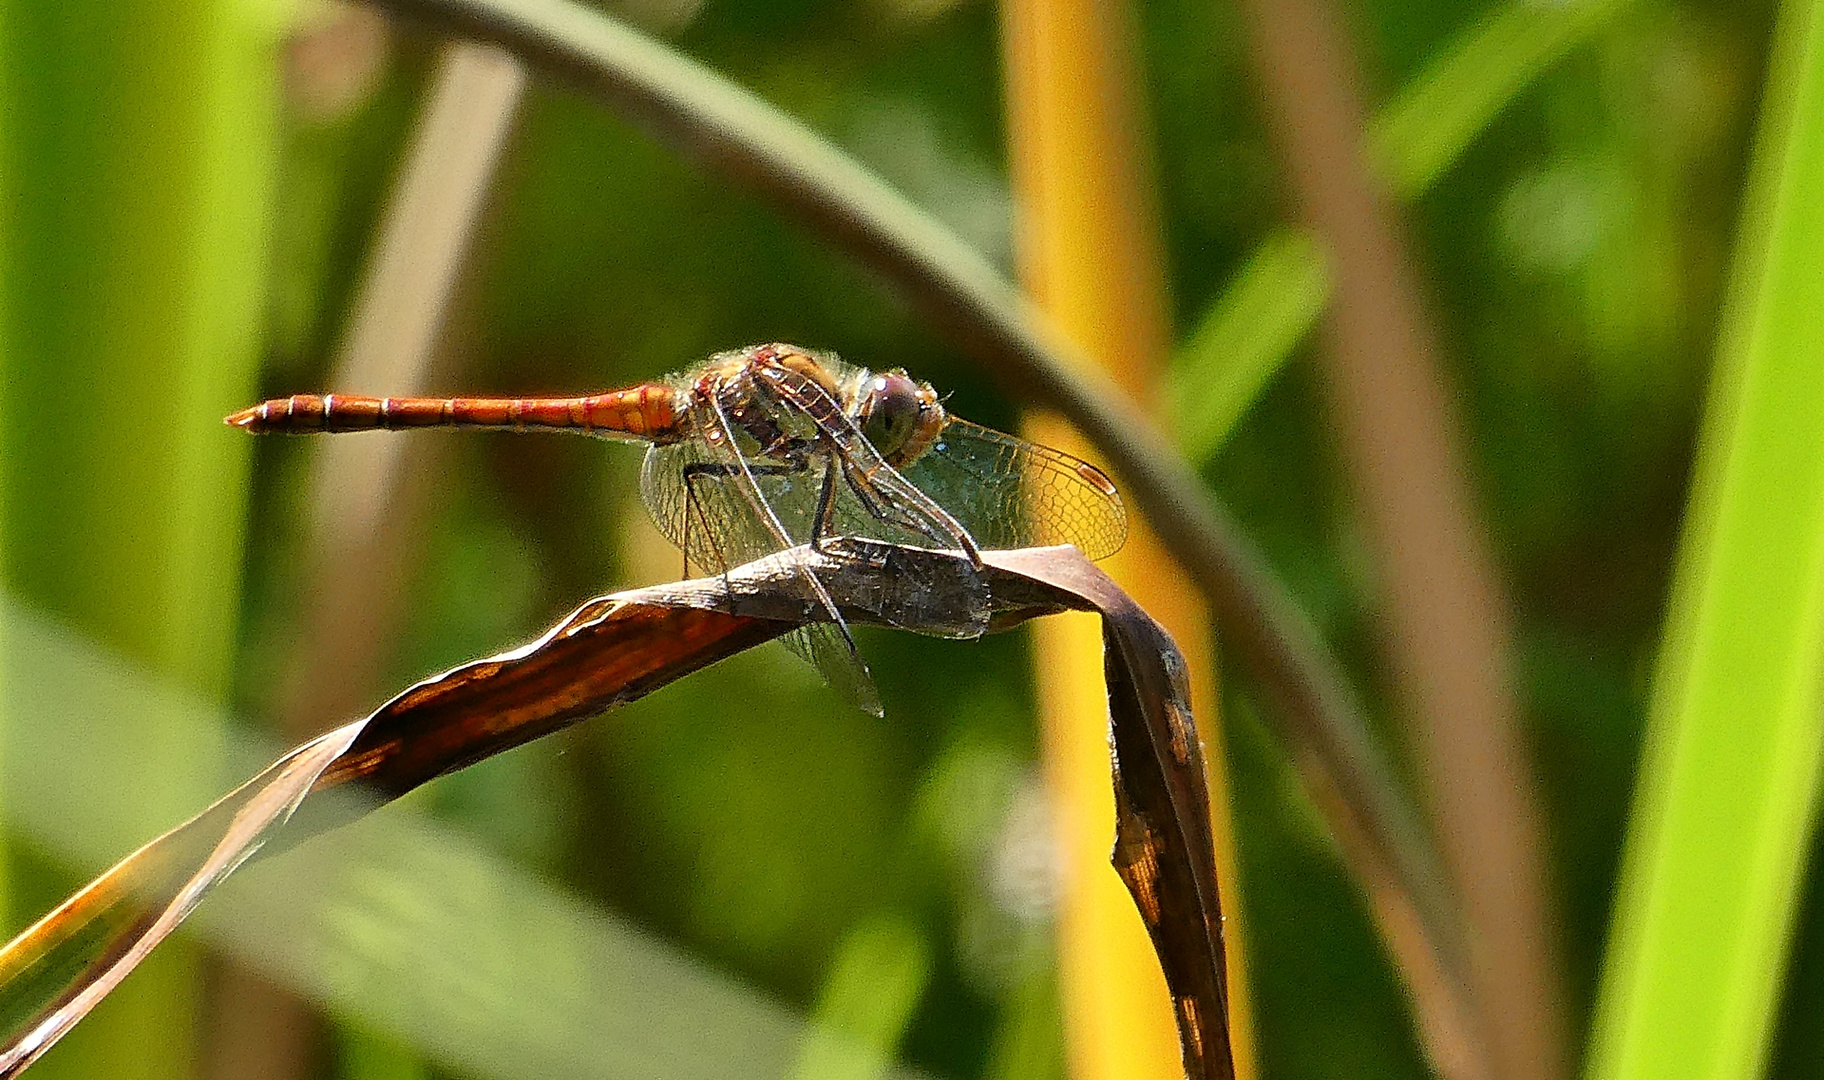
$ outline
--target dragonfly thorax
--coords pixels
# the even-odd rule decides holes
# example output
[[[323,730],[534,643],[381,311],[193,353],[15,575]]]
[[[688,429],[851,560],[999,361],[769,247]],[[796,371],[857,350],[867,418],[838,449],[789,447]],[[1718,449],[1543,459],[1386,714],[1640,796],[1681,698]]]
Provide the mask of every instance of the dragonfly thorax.
[[[799,464],[832,449],[831,433],[844,427],[857,431],[888,464],[896,468],[910,464],[932,448],[949,419],[934,389],[899,369],[878,373],[843,364],[832,355],[816,355],[789,345],[771,344],[722,355],[695,380],[694,394],[719,414],[718,427],[725,427],[745,456]]]

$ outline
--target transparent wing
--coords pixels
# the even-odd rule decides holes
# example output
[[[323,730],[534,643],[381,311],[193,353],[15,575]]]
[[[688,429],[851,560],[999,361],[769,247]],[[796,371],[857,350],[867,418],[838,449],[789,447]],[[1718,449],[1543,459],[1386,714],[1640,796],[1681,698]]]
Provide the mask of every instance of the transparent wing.
[[[790,632],[781,639],[788,649],[813,666],[839,695],[871,715],[879,717],[884,715],[884,709],[869,669],[843,628],[836,623],[820,622],[805,625]]]
[[[748,461],[745,469],[717,443],[695,438],[649,449],[641,472],[642,497],[660,530],[686,554],[687,570],[717,573],[810,540],[823,476],[821,468],[787,469],[775,463]],[[782,638],[789,649],[813,665],[838,692],[872,715],[882,714],[877,691],[865,665],[855,651],[845,624],[829,622],[806,624]],[[761,499],[790,542],[782,544],[753,498]],[[744,491],[751,479],[754,490]]]
[[[1113,483],[1098,468],[1071,455],[959,419],[950,420],[931,449],[898,472],[951,513],[984,549],[1073,544],[1093,560],[1113,555],[1125,542],[1128,526],[1124,505]]]
[[[672,444],[652,447],[646,455],[641,477],[642,498],[659,529],[687,556],[691,570],[719,573],[752,560],[810,540],[822,477],[820,468],[786,471],[776,465],[750,460],[744,473],[732,456],[706,440],[693,438]],[[749,475],[786,535],[782,543],[744,491]]]

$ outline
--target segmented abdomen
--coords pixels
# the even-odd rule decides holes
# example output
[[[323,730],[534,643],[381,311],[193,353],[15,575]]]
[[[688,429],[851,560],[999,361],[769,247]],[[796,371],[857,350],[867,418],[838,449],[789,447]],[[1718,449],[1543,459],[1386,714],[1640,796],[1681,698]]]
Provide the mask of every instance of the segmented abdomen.
[[[225,418],[229,424],[257,433],[305,433],[443,427],[515,430],[548,429],[622,436],[661,443],[676,438],[675,390],[663,384],[651,383],[627,389],[577,397],[553,398],[482,398],[372,397],[336,394],[302,395],[270,400]]]

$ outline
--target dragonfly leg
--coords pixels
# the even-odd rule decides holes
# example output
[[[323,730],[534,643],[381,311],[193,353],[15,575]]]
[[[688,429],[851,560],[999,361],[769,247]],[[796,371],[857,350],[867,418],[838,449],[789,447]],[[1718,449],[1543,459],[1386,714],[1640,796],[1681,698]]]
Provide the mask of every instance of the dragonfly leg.
[[[741,475],[745,472],[758,476],[780,476],[797,474],[806,471],[806,466],[789,464],[773,465],[749,464],[745,471],[738,465],[719,463],[707,463],[701,462],[685,465],[682,470],[687,477],[707,476],[722,479]]]
[[[868,513],[877,519],[925,536],[930,536],[931,530],[906,516],[888,507],[884,499],[866,484],[858,481],[852,470],[845,470],[844,477],[849,487]]]
[[[827,612],[840,640],[841,649],[830,652],[814,647],[807,650],[822,671],[835,672],[833,682],[851,685],[864,708],[878,716],[880,711],[877,695],[856,650],[854,639],[840,609],[821,580],[807,567],[799,566],[799,573],[811,593]],[[704,398],[711,407],[716,426],[732,459],[722,462],[730,474],[739,473],[745,482],[736,486],[755,516],[783,550],[795,542],[759,488],[754,464],[734,451],[738,441],[728,405],[721,396],[711,393]],[[782,472],[802,472],[808,465],[808,457],[793,455],[784,459],[787,464],[761,467]],[[811,640],[828,635],[828,631],[807,627],[802,632]]]
[[[749,463],[745,465],[722,463],[693,463],[682,469],[691,501],[695,502],[694,481],[700,478],[723,480],[754,476],[789,476],[804,473],[809,465],[783,464],[770,465]],[[824,544],[830,537],[836,502],[836,480],[839,470],[836,460],[832,456],[822,485],[809,543],[813,550],[825,554]],[[849,627],[832,606],[831,611],[838,616],[833,623],[847,649],[852,653],[857,649]]]
[[[821,554],[825,553],[824,545],[833,531],[837,494],[837,479],[841,469],[838,457],[832,453],[826,460],[825,473],[819,494],[817,508],[814,518],[810,542],[813,549]]]
[[[710,560],[724,573],[728,568],[729,560],[723,552],[713,549],[716,542],[715,532],[708,519],[705,501],[698,496],[696,482],[700,479],[740,481],[744,476],[784,476],[802,472],[804,467],[785,464],[778,465],[748,464],[744,470],[740,465],[715,462],[696,462],[685,465],[681,471],[686,491],[685,535],[682,546],[685,560],[684,575],[690,577],[691,548],[689,532],[693,518],[697,519],[707,544],[712,545],[713,555]]]
[[[877,489],[863,470],[851,463],[843,468],[844,478],[858,499],[872,516],[938,542],[952,541],[978,568],[981,564],[979,550],[973,538],[958,522],[939,506],[926,500],[929,506],[914,506],[926,517],[926,523],[921,523],[904,509],[893,505],[893,491]]]

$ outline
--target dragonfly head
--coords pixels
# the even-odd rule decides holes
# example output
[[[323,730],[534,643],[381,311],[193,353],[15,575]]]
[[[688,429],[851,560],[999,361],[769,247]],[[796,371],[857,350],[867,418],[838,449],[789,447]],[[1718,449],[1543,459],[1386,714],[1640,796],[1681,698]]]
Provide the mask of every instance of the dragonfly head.
[[[897,468],[916,460],[933,445],[948,418],[931,385],[913,380],[904,370],[895,370],[868,375],[862,387],[857,418],[865,436],[889,463]]]

